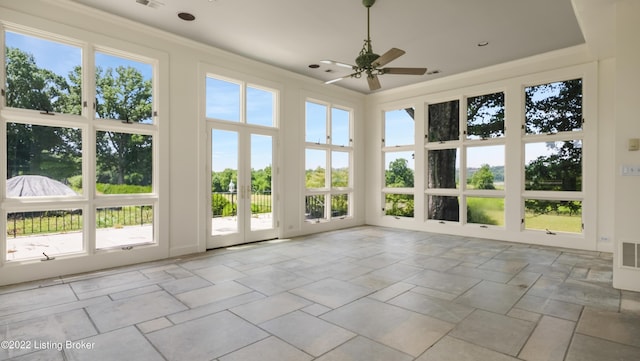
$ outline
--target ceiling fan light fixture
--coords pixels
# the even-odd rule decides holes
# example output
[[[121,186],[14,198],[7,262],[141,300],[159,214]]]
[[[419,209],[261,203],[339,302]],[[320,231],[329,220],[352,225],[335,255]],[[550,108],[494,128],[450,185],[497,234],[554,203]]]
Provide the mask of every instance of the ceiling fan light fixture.
[[[480,41],[482,42],[478,42],[477,45],[479,47],[484,47],[490,44],[489,43],[488,41]]]

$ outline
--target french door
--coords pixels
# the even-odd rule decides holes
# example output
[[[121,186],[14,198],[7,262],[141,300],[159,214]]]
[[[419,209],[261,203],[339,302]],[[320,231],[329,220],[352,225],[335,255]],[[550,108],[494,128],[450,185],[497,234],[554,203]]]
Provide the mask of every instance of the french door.
[[[216,248],[256,241],[276,238],[277,234],[275,210],[277,197],[274,193],[276,176],[272,169],[276,169],[274,159],[277,131],[243,124],[224,124],[212,123],[209,127],[209,174],[211,175],[209,205],[208,209],[211,222],[209,223],[207,248]]]

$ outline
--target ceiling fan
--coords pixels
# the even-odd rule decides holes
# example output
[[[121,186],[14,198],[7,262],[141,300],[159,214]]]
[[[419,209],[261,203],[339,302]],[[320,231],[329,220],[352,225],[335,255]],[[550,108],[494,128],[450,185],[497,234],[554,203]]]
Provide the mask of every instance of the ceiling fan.
[[[348,75],[325,82],[325,84],[330,84],[348,78],[361,78],[364,72],[367,78],[369,89],[373,91],[382,88],[377,75],[390,74],[413,75],[422,75],[426,73],[427,68],[409,68],[389,67],[383,68],[381,67],[405,54],[405,51],[397,48],[392,48],[382,55],[375,54],[372,49],[370,34],[370,8],[374,5],[376,0],[362,0],[363,4],[367,9],[367,38],[364,42],[363,47],[355,61],[357,65],[352,65],[331,60],[321,60],[322,63],[335,65],[352,69],[354,72]]]

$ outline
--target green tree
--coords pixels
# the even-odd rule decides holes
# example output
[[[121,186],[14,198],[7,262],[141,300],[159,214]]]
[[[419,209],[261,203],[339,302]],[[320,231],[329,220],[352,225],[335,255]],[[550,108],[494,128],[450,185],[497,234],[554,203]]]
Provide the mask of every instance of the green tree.
[[[534,134],[551,134],[559,132],[569,132],[581,129],[582,125],[582,79],[573,80],[544,84],[527,88],[525,92],[526,126],[526,132]],[[525,190],[565,191],[580,191],[582,187],[582,141],[564,141],[562,142],[547,142],[547,148],[552,151],[549,155],[539,157],[525,165]],[[526,208],[538,214],[553,212],[559,213],[565,210],[571,214],[579,212],[581,204],[571,201],[526,200]]]
[[[433,142],[451,140],[459,138],[459,101],[450,101],[443,103],[430,105],[428,109],[429,121],[429,141]],[[436,151],[430,151],[428,158],[428,184],[430,188],[456,188],[456,149],[444,149]],[[431,219],[454,221],[459,221],[459,205],[457,197],[439,196],[434,196],[429,197],[428,208],[428,214]]]
[[[385,171],[385,175],[386,183],[387,187],[406,188],[410,188],[414,186],[414,173],[412,169],[408,165],[408,160],[401,158],[399,158],[389,163],[389,169]]]
[[[48,112],[60,112],[68,107],[64,103],[69,99],[70,88],[64,77],[60,76],[49,70],[40,68],[37,65],[33,55],[16,48],[6,47],[6,80],[7,84],[6,97],[7,106],[25,109],[30,109]],[[70,114],[80,114],[78,111]]]
[[[152,108],[152,84],[150,80],[145,80],[140,72],[132,67],[119,66],[115,69],[109,68],[103,71],[100,67],[96,67],[96,87],[97,97],[96,114],[97,118],[119,120],[125,123],[132,123],[145,122],[151,118]],[[132,184],[134,180],[140,180],[139,177],[132,178],[127,176],[133,173],[143,174],[142,181],[139,185],[151,185],[152,163],[152,137],[143,135],[114,132],[99,132],[102,136],[96,136],[98,173],[111,173],[111,182],[119,184]]]
[[[15,123],[7,123],[7,176],[10,178],[17,175],[40,174],[62,181],[79,173],[81,168],[81,133],[78,129],[57,127],[52,127]],[[69,100],[70,88],[64,78],[48,70],[37,67],[34,57],[20,49],[7,47],[6,82],[7,80],[6,103],[8,107],[38,110],[49,112],[62,112],[72,114],[80,114],[79,110],[66,105]]]
[[[504,135],[504,92],[483,95],[467,98],[467,134],[470,136],[476,136],[485,139]]]
[[[312,189],[313,188],[317,189],[326,187],[326,180],[325,169],[319,166],[315,169],[310,169],[306,170],[305,175],[306,180],[305,185],[306,183],[306,188]]]
[[[75,67],[65,78],[49,70],[38,67],[33,56],[19,49],[7,47],[7,62],[6,66],[7,82],[7,106],[11,107],[80,115],[82,100],[82,67]],[[71,128],[36,126],[8,123],[8,149],[14,150],[8,153],[7,171],[9,176],[21,174],[43,174],[59,179],[73,176],[81,167],[81,132]],[[96,117],[126,122],[145,122],[151,119],[152,109],[152,82],[144,79],[141,73],[134,68],[121,66],[114,69],[96,69]],[[108,183],[148,185],[152,183],[151,145],[153,140],[150,136],[111,132],[97,132],[97,174]]]
[[[470,181],[473,186],[477,189],[495,189],[494,182],[494,176],[489,165],[484,163],[471,177]]]
[[[259,193],[267,193],[271,192],[272,176],[271,172],[272,172],[271,166],[267,166],[263,169],[256,170],[252,169],[251,172],[252,191]]]

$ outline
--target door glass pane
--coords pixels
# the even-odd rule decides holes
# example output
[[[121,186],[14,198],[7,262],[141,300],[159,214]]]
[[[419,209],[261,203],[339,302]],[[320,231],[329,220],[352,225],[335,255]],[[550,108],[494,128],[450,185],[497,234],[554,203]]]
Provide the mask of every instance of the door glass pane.
[[[526,134],[543,134],[563,132],[578,131],[582,130],[582,79],[575,79],[573,80],[550,83],[525,88],[525,95],[526,99],[525,110],[525,116]]]
[[[582,233],[582,202],[571,200],[554,200],[532,199],[525,199],[525,229],[543,230],[550,232],[559,232]]]
[[[331,121],[331,143],[334,145],[344,146],[348,146],[352,143],[350,141],[351,137],[350,132],[350,112],[342,109],[336,108],[332,108]]]
[[[107,131],[96,131],[96,176],[97,180],[96,191],[100,194],[119,194],[152,193],[153,157],[152,153],[153,137],[149,135],[132,134]]]
[[[529,143],[525,145],[525,190],[531,190],[558,191],[582,191],[582,140],[573,140],[571,141],[545,142],[543,143]]]
[[[467,223],[486,225],[505,226],[504,198],[474,197],[467,197]]]
[[[327,188],[326,176],[327,162],[327,151],[316,149],[306,149],[306,157],[305,176],[306,180],[305,183],[307,189],[322,189]]]
[[[273,152],[272,145],[272,137],[263,135],[251,134],[251,185],[248,194],[250,196],[251,220],[251,231],[258,230],[273,228],[272,205],[272,156]]]
[[[427,159],[428,163],[427,167],[428,171],[428,188],[453,189],[458,188],[459,184],[459,172],[460,162],[459,149],[453,148],[451,149],[429,150]]]
[[[261,125],[263,126],[274,127],[274,119],[275,97],[273,92],[248,86],[246,100],[247,114],[246,116],[248,124]]]
[[[331,173],[332,187],[349,187],[350,160],[350,153],[346,152],[333,151],[331,161],[332,169]]]
[[[495,93],[467,98],[467,139],[486,139],[504,136],[504,92]]]
[[[326,144],[327,136],[327,106],[311,102],[306,102],[306,112],[305,117],[306,121],[305,134],[305,141],[307,142],[319,144]]]
[[[467,189],[489,189],[504,190],[505,149],[504,145],[491,146],[467,147],[467,169],[466,167],[467,174],[466,185]]]
[[[68,114],[80,115],[82,95],[81,85],[82,73],[81,67],[82,61],[81,48],[39,38],[6,31],[5,35],[6,55],[6,105],[10,107]]]
[[[388,147],[402,145],[411,145],[415,143],[414,135],[415,129],[415,122],[413,116],[413,108],[406,109],[403,109],[391,111],[386,111],[384,122],[385,126],[384,145]]]
[[[394,188],[410,188],[414,187],[414,179],[415,165],[413,152],[385,152],[385,187]]]
[[[238,122],[240,121],[240,103],[241,93],[240,84],[226,81],[211,77],[206,77],[206,117],[209,118]]]
[[[459,139],[460,131],[460,127],[459,100],[454,100],[446,102],[434,104],[430,104],[428,107],[428,138],[429,142],[441,142]]]
[[[81,209],[52,209],[54,210],[15,212],[7,213],[6,225],[7,237],[7,261],[46,258],[43,252],[49,257],[62,254],[76,253],[83,250],[83,217]]]
[[[149,205],[137,205],[133,206],[129,205],[96,209],[96,248],[101,249],[130,246],[136,245],[153,243],[153,206]]]
[[[212,166],[211,184],[212,230],[212,235],[223,235],[238,232],[238,221],[237,217],[238,197],[237,189],[238,155],[238,133],[233,131],[218,130],[214,129],[212,132]]]
[[[81,130],[74,128],[55,127],[15,123],[7,123],[7,140],[6,144],[7,166],[7,198],[20,197],[75,196],[82,193],[82,153]]]
[[[125,122],[136,123],[152,124],[153,100],[153,86],[152,82],[153,72],[153,66],[145,63],[103,53],[95,52],[96,70],[96,118],[103,119],[111,119]]]

